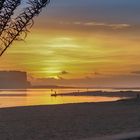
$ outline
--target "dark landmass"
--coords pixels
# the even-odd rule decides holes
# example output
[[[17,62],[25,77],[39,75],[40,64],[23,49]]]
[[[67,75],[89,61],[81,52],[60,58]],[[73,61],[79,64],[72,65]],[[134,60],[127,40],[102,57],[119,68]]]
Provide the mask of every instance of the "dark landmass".
[[[118,86],[117,88],[111,87],[80,87],[76,86],[78,87],[74,86],[76,87],[72,86],[68,86],[54,85],[32,85],[31,88],[37,88],[35,89],[40,88],[67,88],[80,89],[88,89],[86,90],[91,89],[102,89],[100,90],[108,89],[121,90],[139,90],[140,88],[140,87],[130,87],[132,88],[126,87],[122,87],[124,88],[120,87],[120,89]]]
[[[31,84],[30,83],[27,79],[27,74],[26,72],[16,71],[0,71],[0,89],[23,89],[30,88]]]
[[[140,92],[138,91],[119,91],[113,92],[99,91],[88,91],[86,92],[76,92],[68,93],[56,94],[52,94],[52,96],[98,96],[113,97],[139,97],[140,96]]]

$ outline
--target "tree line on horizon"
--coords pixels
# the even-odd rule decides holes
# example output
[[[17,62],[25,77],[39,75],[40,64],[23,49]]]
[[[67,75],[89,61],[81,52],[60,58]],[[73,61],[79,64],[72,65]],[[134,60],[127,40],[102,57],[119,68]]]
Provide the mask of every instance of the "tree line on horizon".
[[[15,11],[21,4],[22,0],[0,0],[0,56],[2,56],[5,51],[11,46],[14,41],[19,40],[24,40],[26,37],[29,30],[33,25],[34,23],[33,19],[34,17],[39,15],[43,8],[47,6],[50,2],[50,0],[27,0],[27,8],[26,6],[23,10],[17,17],[13,18],[14,14],[15,16]]]

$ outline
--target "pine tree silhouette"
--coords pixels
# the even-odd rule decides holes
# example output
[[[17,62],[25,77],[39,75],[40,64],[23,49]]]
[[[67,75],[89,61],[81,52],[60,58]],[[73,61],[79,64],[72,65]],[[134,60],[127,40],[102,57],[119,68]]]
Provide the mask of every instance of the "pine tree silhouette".
[[[16,18],[12,19],[12,15],[14,15],[14,12],[21,3],[21,0],[0,0],[0,43],[1,41],[0,48],[0,56],[2,56],[5,51],[6,51],[8,47],[10,47],[12,43],[16,40],[20,40],[25,38],[26,37],[29,30],[32,26],[34,24],[33,19],[36,16],[40,14],[41,10],[49,4],[50,0],[28,0],[27,4],[29,5],[24,9],[24,11],[23,12],[19,14]]]

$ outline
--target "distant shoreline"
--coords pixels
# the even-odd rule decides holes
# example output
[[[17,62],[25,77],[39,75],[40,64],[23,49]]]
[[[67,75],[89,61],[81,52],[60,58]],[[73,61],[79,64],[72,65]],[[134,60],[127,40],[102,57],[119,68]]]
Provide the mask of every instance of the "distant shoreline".
[[[80,92],[80,91],[69,93],[64,93],[60,94],[62,93],[59,94],[55,93],[56,94],[51,94],[51,96],[98,96],[113,97],[136,97],[140,96],[140,91],[117,91],[113,92],[105,91],[99,90],[101,91],[92,91]]]
[[[19,93],[21,94],[0,94],[0,97],[22,97],[27,96],[27,94],[23,94]]]

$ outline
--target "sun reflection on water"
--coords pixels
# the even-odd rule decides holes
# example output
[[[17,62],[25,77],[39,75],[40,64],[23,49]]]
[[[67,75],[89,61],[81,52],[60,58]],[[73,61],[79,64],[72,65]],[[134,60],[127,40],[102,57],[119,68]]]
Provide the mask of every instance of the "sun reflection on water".
[[[75,103],[92,102],[100,102],[115,101],[121,98],[117,97],[105,97],[97,96],[99,97],[91,96],[62,96],[52,97],[51,94],[55,93],[53,92],[60,93],[68,93],[76,91],[86,91],[86,89],[52,89],[54,90],[48,89],[30,89],[26,90],[4,90],[0,92],[0,107],[8,107],[23,106],[40,105],[53,105],[62,104]]]

